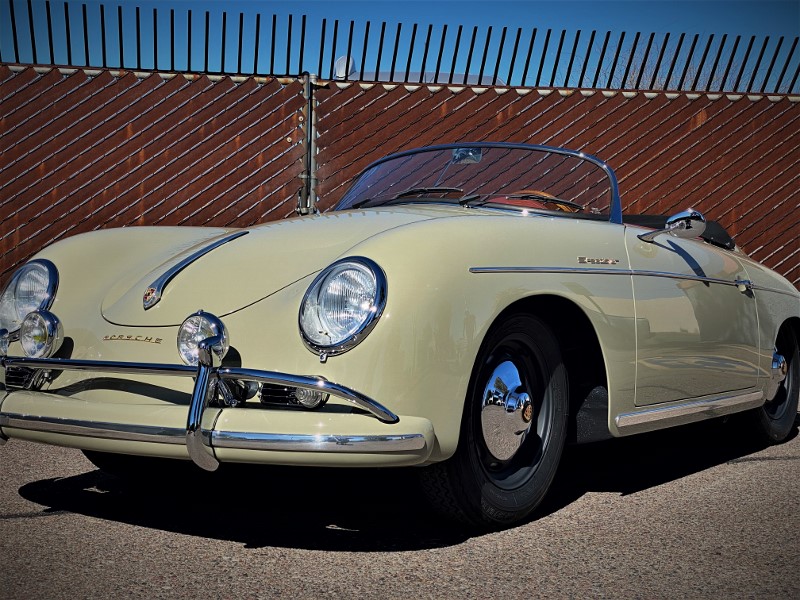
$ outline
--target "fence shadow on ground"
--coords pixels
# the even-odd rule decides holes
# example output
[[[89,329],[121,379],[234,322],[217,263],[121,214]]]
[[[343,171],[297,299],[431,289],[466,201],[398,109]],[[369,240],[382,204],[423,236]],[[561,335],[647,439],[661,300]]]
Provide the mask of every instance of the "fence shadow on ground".
[[[365,470],[301,469],[232,465],[211,476],[199,471],[162,482],[144,475],[139,481],[121,480],[95,469],[69,478],[34,481],[19,488],[23,498],[47,507],[47,512],[64,511],[142,527],[241,543],[245,548],[284,547],[332,551],[403,551],[453,546],[481,533],[451,522],[434,513],[424,499],[413,470]],[[626,495],[664,484],[721,464],[733,462],[763,450],[765,446],[743,435],[740,427],[713,422],[567,449],[559,473],[545,501],[524,527],[535,527],[536,520],[558,511],[591,491]]]

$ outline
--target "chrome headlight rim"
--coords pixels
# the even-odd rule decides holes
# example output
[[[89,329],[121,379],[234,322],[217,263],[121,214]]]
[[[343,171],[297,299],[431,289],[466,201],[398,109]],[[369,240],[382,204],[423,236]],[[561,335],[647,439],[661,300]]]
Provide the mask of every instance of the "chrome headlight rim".
[[[176,340],[178,353],[183,363],[190,366],[197,366],[199,362],[199,353],[196,346],[200,344],[201,339],[196,340],[193,356],[189,360],[181,347],[181,336],[188,322],[193,319],[200,319],[206,322],[213,336],[205,337],[220,336],[222,340],[221,345],[212,347],[212,351],[216,354],[220,361],[224,358],[230,348],[230,336],[222,320],[211,313],[200,310],[186,317],[179,328]]]
[[[298,314],[298,326],[302,340],[308,349],[322,358],[339,355],[352,349],[365,339],[377,324],[384,311],[387,300],[387,279],[383,270],[374,260],[361,256],[353,256],[340,259],[330,264],[317,275],[307,289],[303,297]],[[331,273],[346,264],[355,264],[365,268],[370,271],[375,281],[375,296],[372,303],[372,307],[364,320],[355,332],[339,342],[331,344],[321,344],[310,339],[303,328],[303,315],[306,309],[306,305],[312,293],[316,291]]]
[[[59,283],[59,277],[57,267],[48,259],[35,259],[25,263],[16,270],[7,284],[0,292],[0,303],[9,301],[14,303],[13,309],[15,313],[17,298],[16,289],[20,281],[32,268],[43,267],[47,274],[48,280],[45,292],[37,307],[23,315],[17,314],[19,324],[14,328],[7,327],[9,342],[18,341],[20,328],[28,313],[38,311],[49,311],[55,299]],[[7,299],[7,294],[11,295]]]

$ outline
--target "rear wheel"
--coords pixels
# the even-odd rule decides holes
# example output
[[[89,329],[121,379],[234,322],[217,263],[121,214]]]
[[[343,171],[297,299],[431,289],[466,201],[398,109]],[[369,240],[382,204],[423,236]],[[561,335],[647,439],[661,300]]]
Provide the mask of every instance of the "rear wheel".
[[[794,426],[798,410],[798,400],[800,396],[800,350],[797,338],[789,326],[784,326],[779,332],[775,345],[776,351],[775,371],[785,374],[777,387],[769,391],[767,400],[763,406],[753,412],[752,421],[761,435],[771,443],[776,443],[786,440]],[[784,363],[780,364],[779,358],[783,359]]]
[[[566,438],[568,407],[567,379],[557,339],[548,326],[536,317],[521,314],[509,317],[490,331],[481,349],[472,374],[457,451],[451,459],[422,471],[422,482],[427,494],[443,512],[462,521],[485,527],[501,527],[516,523],[532,512],[542,501],[555,475]]]

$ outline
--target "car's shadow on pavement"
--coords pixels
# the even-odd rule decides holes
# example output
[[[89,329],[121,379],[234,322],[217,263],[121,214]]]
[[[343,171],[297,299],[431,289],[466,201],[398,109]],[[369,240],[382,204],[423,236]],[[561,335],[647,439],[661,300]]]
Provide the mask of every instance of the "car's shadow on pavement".
[[[177,533],[238,542],[249,548],[270,546],[336,551],[398,551],[435,548],[458,544],[480,533],[440,517],[428,506],[417,484],[414,469],[356,470],[271,468],[233,465],[210,476],[200,471],[171,481],[157,481],[144,477],[137,482],[118,479],[96,470],[68,478],[40,480],[24,485],[18,490],[23,498],[47,507],[49,512],[63,511]],[[531,522],[558,511],[589,492],[608,492],[628,495],[693,474],[714,466],[741,460],[759,460],[750,456],[766,446],[742,435],[738,428],[711,422],[567,449],[555,481],[542,506],[529,518]]]
[[[533,517],[535,519],[556,511],[573,502],[588,492],[607,492],[629,495],[676,480],[722,464],[766,460],[770,458],[752,456],[768,447],[768,443],[758,437],[742,415],[736,415],[727,422],[714,420],[618,439],[567,448],[550,492]],[[799,415],[787,442],[797,436],[800,419]]]

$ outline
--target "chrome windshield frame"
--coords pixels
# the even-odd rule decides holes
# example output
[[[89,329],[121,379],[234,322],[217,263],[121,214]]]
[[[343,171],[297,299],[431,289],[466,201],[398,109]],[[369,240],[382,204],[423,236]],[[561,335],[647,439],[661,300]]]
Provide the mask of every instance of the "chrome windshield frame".
[[[604,171],[609,180],[611,199],[609,210],[609,222],[622,225],[622,208],[618,182],[613,169],[606,163],[594,155],[579,151],[553,146],[507,142],[464,142],[427,146],[391,154],[371,163],[357,176],[353,180],[351,188],[358,184],[359,180],[376,167],[386,162],[424,152],[451,150],[458,148],[499,148],[512,150],[514,149],[552,153],[584,160],[593,164]],[[347,195],[347,192],[333,210],[345,210],[340,206]]]

